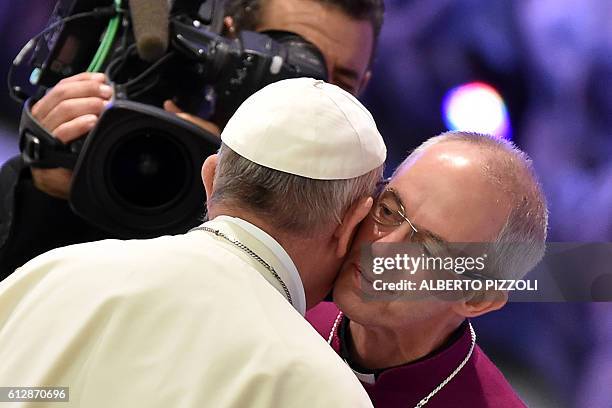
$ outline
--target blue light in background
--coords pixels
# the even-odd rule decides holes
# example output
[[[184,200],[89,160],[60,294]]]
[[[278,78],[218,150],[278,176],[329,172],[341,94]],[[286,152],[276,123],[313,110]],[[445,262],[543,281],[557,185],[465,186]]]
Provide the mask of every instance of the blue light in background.
[[[500,94],[491,86],[482,82],[471,82],[451,89],[443,99],[442,108],[443,117],[446,125],[449,130],[469,131],[490,134],[500,138],[511,139],[510,121],[506,105]]]

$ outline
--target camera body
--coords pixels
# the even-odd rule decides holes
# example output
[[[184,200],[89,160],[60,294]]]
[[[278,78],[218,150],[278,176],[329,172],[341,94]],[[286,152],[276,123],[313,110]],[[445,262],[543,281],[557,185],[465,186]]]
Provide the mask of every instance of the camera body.
[[[204,211],[205,199],[203,187],[198,175],[204,159],[218,150],[220,142],[216,136],[161,109],[164,100],[171,99],[183,110],[193,113],[208,109],[209,119],[222,127],[246,98],[268,84],[284,79],[305,76],[326,80],[325,60],[317,48],[296,34],[276,31],[263,33],[242,31],[234,38],[222,37],[224,12],[222,0],[175,0],[170,7],[168,26],[169,37],[167,51],[154,62],[141,59],[132,24],[132,13],[124,10],[112,18],[120,18],[121,24],[115,24],[116,35],[101,66],[114,87],[115,96],[90,134],[68,146],[48,143],[28,111],[24,113],[20,131],[22,155],[27,163],[34,167],[56,167],[75,162],[70,200],[74,212],[92,223],[120,237],[139,238],[182,232],[197,224]],[[32,82],[43,90],[64,78],[86,70],[102,38],[112,29],[105,18],[73,19],[38,40],[31,62],[34,69]],[[59,0],[51,19],[51,23],[91,10],[107,10],[114,5],[108,0]],[[52,159],[58,154],[39,154],[46,148],[62,152],[64,160],[54,163]]]

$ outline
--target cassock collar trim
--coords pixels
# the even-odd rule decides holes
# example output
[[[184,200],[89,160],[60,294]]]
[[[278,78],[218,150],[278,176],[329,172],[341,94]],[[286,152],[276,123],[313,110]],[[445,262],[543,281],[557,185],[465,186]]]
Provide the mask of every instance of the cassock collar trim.
[[[222,215],[215,217],[214,221],[223,221],[232,223],[238,226],[250,234],[261,242],[277,257],[283,268],[276,271],[287,287],[292,297],[295,309],[304,316],[306,312],[306,303],[304,287],[297,269],[295,265],[285,250],[274,238],[258,227],[240,218]]]
[[[362,373],[351,367],[352,370],[356,377],[362,382],[368,384],[374,384],[376,381],[376,375],[374,374],[368,374]]]

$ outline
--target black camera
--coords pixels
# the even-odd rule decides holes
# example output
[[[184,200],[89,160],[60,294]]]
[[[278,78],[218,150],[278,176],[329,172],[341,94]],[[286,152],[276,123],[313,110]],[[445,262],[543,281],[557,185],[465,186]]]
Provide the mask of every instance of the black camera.
[[[148,0],[130,1],[129,8],[119,0],[59,0],[48,27],[36,41],[31,64],[34,68],[30,81],[43,91],[64,78],[86,70],[106,72],[115,90],[114,100],[102,115],[97,125],[88,136],[68,145],[61,144],[39,126],[30,114],[31,101],[25,104],[20,129],[20,145],[24,161],[31,166],[44,168],[61,167],[74,168],[70,197],[70,204],[75,212],[92,223],[121,237],[143,237],[183,232],[197,223],[204,211],[205,195],[199,176],[203,160],[218,149],[220,142],[216,136],[161,109],[164,100],[171,99],[184,110],[191,113],[207,111],[207,117],[222,127],[246,98],[267,84],[292,77],[310,77],[326,80],[326,66],[323,56],[316,47],[296,34],[278,31],[262,32],[240,31],[234,39],[222,36],[224,11],[223,0],[188,1]],[[143,20],[148,16],[153,20],[144,24],[165,26],[160,37],[149,39],[142,35]],[[151,4],[167,8],[167,16],[161,16]]]

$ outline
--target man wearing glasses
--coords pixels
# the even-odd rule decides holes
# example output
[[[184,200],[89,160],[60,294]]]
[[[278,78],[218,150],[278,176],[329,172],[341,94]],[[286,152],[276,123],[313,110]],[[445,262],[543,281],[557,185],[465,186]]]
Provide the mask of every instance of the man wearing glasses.
[[[469,271],[461,274],[460,279],[516,279],[522,277],[539,262],[544,252],[547,224],[547,211],[545,199],[526,155],[507,142],[476,134],[449,132],[428,140],[413,152],[398,168],[388,184],[383,186],[369,217],[364,220],[334,287],[334,303],[322,303],[306,315],[318,331],[352,368],[363,384],[376,407],[525,407],[501,373],[476,344],[476,335],[468,319],[502,308],[507,300],[507,294],[499,291],[485,297],[481,291],[468,291],[449,298],[433,292],[408,300],[401,292],[377,291],[372,288],[376,277],[360,252],[385,244],[415,245],[425,255],[449,253],[454,243],[480,243],[490,249],[488,262],[496,268]]]

